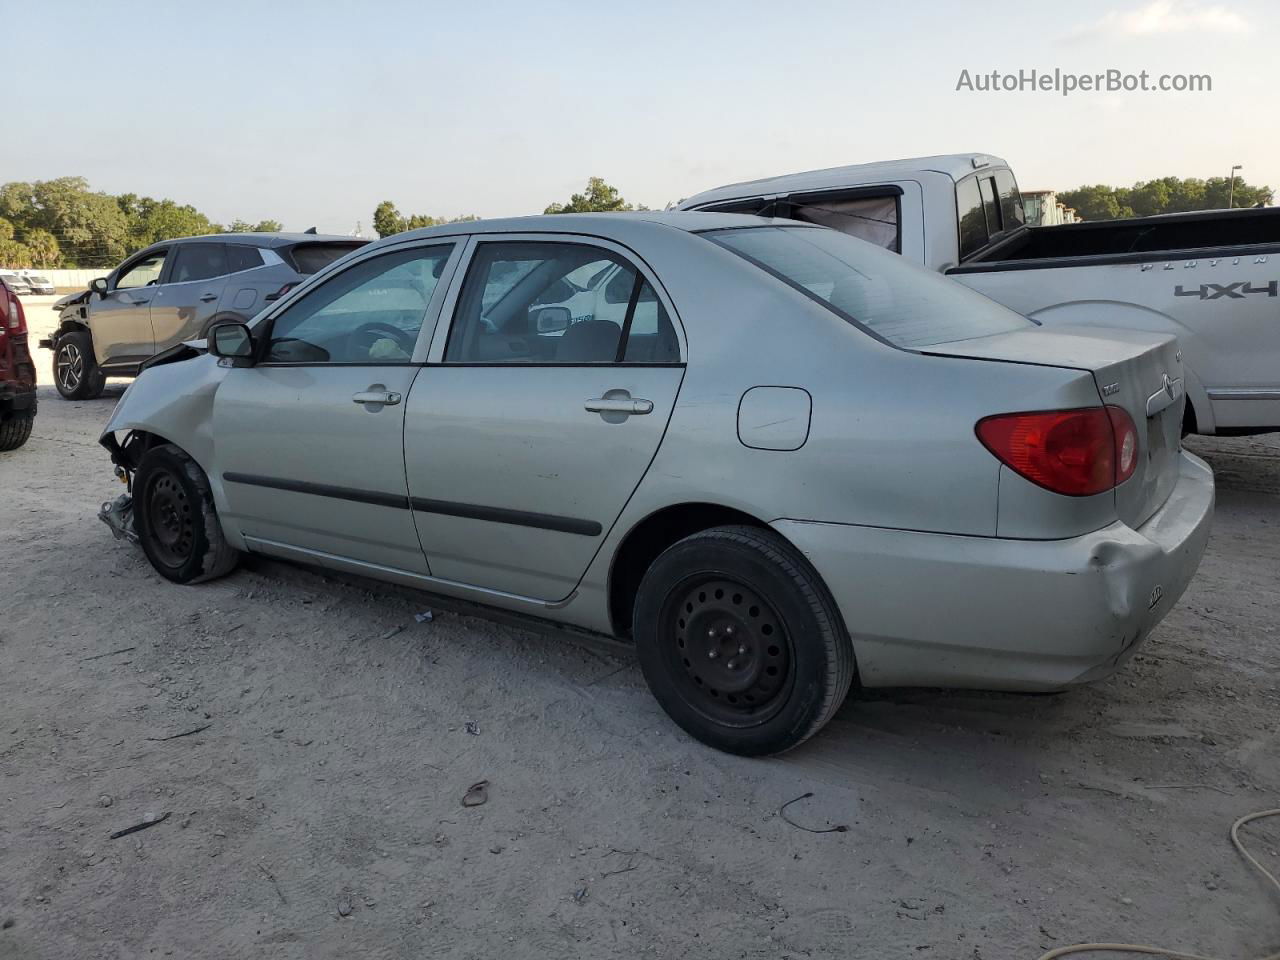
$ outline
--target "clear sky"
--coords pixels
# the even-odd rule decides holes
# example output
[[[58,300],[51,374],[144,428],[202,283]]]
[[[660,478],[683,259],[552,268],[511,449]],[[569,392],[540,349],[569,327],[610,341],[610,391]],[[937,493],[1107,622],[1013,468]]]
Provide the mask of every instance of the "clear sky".
[[[7,16],[0,71],[8,107],[0,140],[0,182],[83,174],[97,190],[146,194],[192,204],[216,220],[275,218],[291,229],[349,232],[386,198],[407,214],[496,216],[535,213],[601,175],[632,201],[655,207],[729,181],[835,165],[938,153],[982,151],[1007,158],[1025,188],[1070,188],[1086,182],[1126,183],[1158,176],[1225,176],[1239,162],[1248,181],[1280,187],[1280,128],[1275,121],[1280,59],[1275,0],[1076,0],[1072,2],[789,2],[438,2],[92,2],[45,1],[37,11],[21,3],[22,35]],[[1210,73],[1212,93],[957,93],[959,73],[1030,70]]]

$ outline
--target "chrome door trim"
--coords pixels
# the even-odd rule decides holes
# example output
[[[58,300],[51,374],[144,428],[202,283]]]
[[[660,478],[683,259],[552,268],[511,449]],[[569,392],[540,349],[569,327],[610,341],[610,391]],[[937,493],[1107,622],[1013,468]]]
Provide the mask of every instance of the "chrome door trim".
[[[382,580],[425,589],[436,589],[440,592],[468,595],[522,604],[544,610],[553,610],[565,607],[577,596],[577,588],[562,600],[549,601],[472,585],[359,560],[312,549],[299,547],[277,541],[247,535],[243,538],[248,551],[304,562],[308,562]]]

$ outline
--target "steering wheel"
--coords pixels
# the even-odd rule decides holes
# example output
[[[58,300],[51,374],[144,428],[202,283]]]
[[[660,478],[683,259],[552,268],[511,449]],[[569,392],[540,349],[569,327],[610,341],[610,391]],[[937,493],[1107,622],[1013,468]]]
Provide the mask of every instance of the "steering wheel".
[[[357,343],[364,344],[371,348],[378,339],[392,339],[407,357],[411,356],[416,344],[417,333],[411,333],[392,324],[379,321],[372,321],[362,325],[353,332],[352,336]]]

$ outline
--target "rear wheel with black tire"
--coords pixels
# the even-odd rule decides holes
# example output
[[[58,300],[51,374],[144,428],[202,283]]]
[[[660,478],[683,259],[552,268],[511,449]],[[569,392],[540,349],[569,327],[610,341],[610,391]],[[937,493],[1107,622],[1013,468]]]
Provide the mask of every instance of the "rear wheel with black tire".
[[[6,420],[0,421],[0,452],[17,449],[26,443],[31,433],[34,416],[25,413],[15,415]]]
[[[187,584],[213,579],[227,574],[237,565],[239,554],[224,538],[206,475],[196,462],[174,444],[164,444],[148,450],[142,457],[135,474],[133,486],[133,501],[135,524],[142,549],[158,573],[171,581]]]
[[[633,618],[633,630],[642,671],[653,694],[672,719],[694,737],[721,750],[744,755],[764,755],[785,751],[804,741],[827,723],[842,703],[852,683],[855,667],[852,647],[837,607],[819,576],[801,554],[774,532],[745,525],[704,530],[675,543],[656,559],[640,583]]]
[[[84,400],[95,399],[101,395],[105,386],[105,376],[98,366],[95,358],[91,336],[87,330],[76,329],[68,331],[57,338],[54,353],[54,374],[55,386],[62,397],[69,400]]]

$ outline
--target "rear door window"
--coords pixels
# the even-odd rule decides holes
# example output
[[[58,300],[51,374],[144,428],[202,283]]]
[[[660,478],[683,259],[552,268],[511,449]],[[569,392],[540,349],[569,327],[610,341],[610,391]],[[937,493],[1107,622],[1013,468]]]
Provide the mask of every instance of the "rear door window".
[[[225,245],[220,243],[192,243],[179,246],[175,252],[175,259],[168,283],[180,283],[204,280],[223,275],[228,272]]]
[[[941,343],[975,338],[1032,327],[1033,322],[939,274],[916,265],[902,257],[834,231],[811,227],[767,227],[705,231],[702,235],[723,246],[877,338],[898,347],[914,349]]]
[[[638,281],[635,267],[613,252],[587,244],[514,241],[481,243],[468,268],[445,353],[445,362],[554,365],[626,362],[651,363],[679,361],[679,348],[670,318],[647,281]]]

